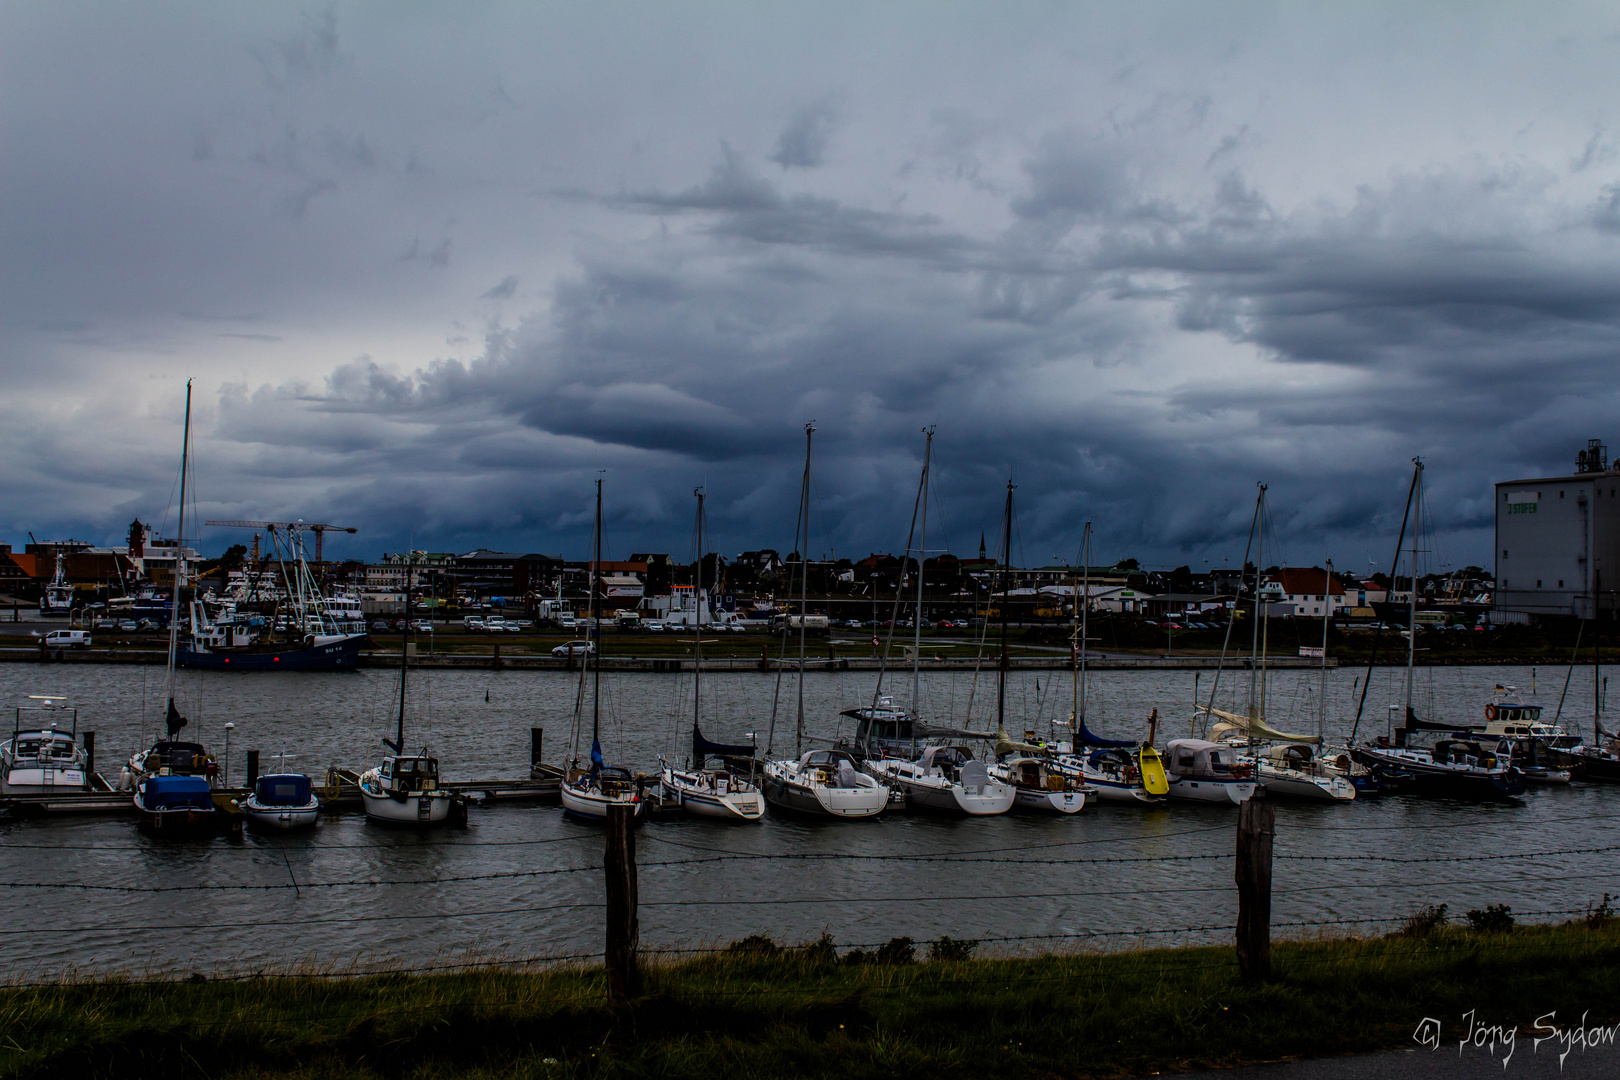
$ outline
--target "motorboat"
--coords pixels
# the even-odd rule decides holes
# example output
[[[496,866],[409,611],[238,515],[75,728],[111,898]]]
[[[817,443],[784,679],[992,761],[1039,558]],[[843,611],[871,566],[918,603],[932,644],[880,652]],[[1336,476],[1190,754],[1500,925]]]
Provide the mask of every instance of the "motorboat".
[[[1376,744],[1354,748],[1356,758],[1401,792],[1488,801],[1512,800],[1523,794],[1527,784],[1524,774],[1511,764],[1511,747],[1504,742],[1489,746],[1477,741],[1461,739],[1446,739],[1436,742],[1432,749]]]
[[[1166,748],[1167,753],[1168,795],[1173,799],[1231,804],[1239,804],[1253,797],[1256,787],[1253,767],[1238,762],[1236,751],[1228,745],[1194,738],[1170,740]]]
[[[891,789],[904,794],[908,807],[925,811],[955,815],[984,816],[1003,814],[1011,809],[1017,794],[1013,786],[993,777],[985,763],[977,760],[964,748],[952,745],[933,745],[922,748],[920,756],[913,760],[886,757],[866,760],[864,766],[869,775]]]
[[[0,746],[0,794],[52,794],[89,790],[91,781],[87,751],[77,743],[77,709],[62,706],[65,698],[49,695],[29,695],[30,705],[16,707],[13,735]],[[59,730],[62,720],[67,721],[68,731]]]
[[[258,776],[253,791],[241,804],[248,823],[256,827],[283,830],[301,829],[316,826],[319,816],[320,804],[312,789],[310,777],[295,773],[274,773]]]
[[[172,838],[211,837],[218,831],[222,815],[215,805],[213,792],[206,779],[193,775],[154,774],[142,777],[133,797],[139,828],[143,831]]]
[[[846,749],[810,750],[795,760],[772,760],[764,764],[761,788],[767,802],[775,808],[801,814],[839,818],[869,818],[879,815],[890,803],[890,790],[875,778],[860,771],[859,763]]]
[[[380,765],[361,774],[358,785],[368,822],[384,825],[426,827],[463,823],[465,816],[460,800],[451,792],[439,786],[439,762],[424,749],[419,755],[385,755]]]

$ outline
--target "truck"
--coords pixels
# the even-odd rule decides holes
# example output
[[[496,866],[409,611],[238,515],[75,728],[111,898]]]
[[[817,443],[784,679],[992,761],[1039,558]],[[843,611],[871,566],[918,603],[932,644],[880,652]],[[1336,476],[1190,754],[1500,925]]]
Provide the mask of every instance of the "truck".
[[[800,615],[777,614],[772,620],[773,631],[796,633],[802,628],[807,635],[824,636],[828,634],[830,626],[829,616],[812,614]]]

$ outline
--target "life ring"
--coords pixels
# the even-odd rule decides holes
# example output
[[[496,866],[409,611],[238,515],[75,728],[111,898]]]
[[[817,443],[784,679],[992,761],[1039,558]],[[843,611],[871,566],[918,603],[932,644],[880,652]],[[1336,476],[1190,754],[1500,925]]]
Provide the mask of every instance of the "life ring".
[[[1496,718],[1497,710],[1495,704],[1487,704],[1484,710],[1485,716],[1488,721],[1494,721]]]

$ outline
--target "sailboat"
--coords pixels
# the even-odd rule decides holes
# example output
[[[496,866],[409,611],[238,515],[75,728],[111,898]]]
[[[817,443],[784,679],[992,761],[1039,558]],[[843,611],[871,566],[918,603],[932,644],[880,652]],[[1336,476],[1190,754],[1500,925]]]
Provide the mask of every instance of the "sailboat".
[[[169,836],[213,835],[219,826],[220,813],[213,800],[212,790],[218,778],[218,764],[201,744],[181,741],[177,737],[189,721],[179,713],[175,698],[176,662],[179,624],[178,609],[186,573],[184,529],[189,459],[189,431],[191,384],[188,379],[183,434],[175,566],[172,588],[167,667],[167,704],[165,722],[167,737],[155,739],[148,750],[136,752],[125,766],[119,783],[122,790],[134,789],[133,799],[140,829]]]
[[[707,599],[703,589],[703,568],[704,490],[699,488],[694,491],[697,502],[697,561],[693,593],[695,602],[692,749],[688,768],[683,770],[662,761],[660,782],[665,792],[676,799],[684,810],[695,815],[729,821],[758,821],[764,814],[764,801],[758,788],[749,780],[724,767],[716,769],[707,767],[708,758],[731,759],[746,757],[752,766],[756,748],[751,744],[724,744],[711,742],[703,736],[700,725],[701,703],[702,637]]]
[[[1074,631],[1072,697],[1070,720],[1071,737],[1066,746],[1059,742],[1056,766],[1088,786],[1097,800],[1145,805],[1162,803],[1169,790],[1169,781],[1163,762],[1153,743],[1154,721],[1150,721],[1150,736],[1145,742],[1107,739],[1096,735],[1087,728],[1087,656],[1090,600],[1089,573],[1092,527],[1089,521],[1084,525],[1081,547],[1082,574],[1074,598]]]
[[[1013,810],[1022,812],[1072,814],[1085,807],[1087,796],[1096,792],[1071,773],[1056,766],[1049,748],[1011,740],[1007,733],[1005,722],[1006,681],[1010,664],[1007,632],[1009,585],[1006,571],[1010,566],[1010,555],[1014,485],[1010,478],[1007,485],[1002,544],[1002,602],[1000,612],[1000,654],[997,670],[997,739],[992,750],[997,762],[989,767],[989,775],[1014,789]]]
[[[911,738],[910,751],[899,757],[889,756],[893,745],[871,739],[881,698],[875,696],[872,715],[857,730],[856,744],[866,772],[885,786],[904,795],[909,808],[954,815],[983,816],[1003,814],[1012,808],[1016,795],[1015,787],[991,775],[989,767],[964,746],[941,742],[919,747],[917,741],[928,729],[920,719],[920,634],[923,615],[928,487],[934,428],[925,428],[925,453],[916,503],[921,527],[918,536],[917,610],[913,623],[914,631],[911,709],[907,724]],[[959,738],[995,738],[989,733],[935,729],[935,734]],[[908,537],[907,557],[911,549]]]
[[[384,756],[380,765],[361,774],[358,785],[367,820],[380,824],[420,828],[465,823],[465,805],[460,799],[439,785],[439,761],[424,748],[415,755],[405,751],[405,714],[410,634],[402,635],[399,696],[396,735],[392,740],[384,737],[383,743],[393,754]],[[405,622],[409,626],[414,564],[414,553],[407,565]]]
[[[566,814],[590,821],[605,821],[612,805],[627,805],[632,808],[633,820],[640,822],[642,815],[642,781],[624,768],[605,765],[600,739],[600,661],[601,587],[600,576],[603,523],[602,510],[602,479],[596,479],[596,499],[593,536],[593,555],[590,578],[590,640],[597,648],[586,650],[581,671],[581,693],[576,698],[574,749],[571,765],[560,786],[561,803]],[[588,672],[592,678],[592,738],[589,770],[580,768],[578,744],[584,681]]]
[[[1392,588],[1408,520],[1413,519],[1413,544],[1409,550],[1410,604],[1407,615],[1408,652],[1403,723],[1388,737],[1351,748],[1354,758],[1373,772],[1380,782],[1407,794],[1491,801],[1514,799],[1526,790],[1526,777],[1511,764],[1512,748],[1507,741],[1482,741],[1471,738],[1470,728],[1419,720],[1414,709],[1418,536],[1420,531],[1423,464],[1420,458],[1413,458],[1414,472],[1391,572]],[[1428,749],[1407,745],[1410,732],[1427,729],[1448,735]],[[1365,685],[1361,700],[1364,705],[1366,693]]]
[[[860,770],[859,760],[845,747],[805,751],[803,676],[805,668],[805,612],[807,604],[807,567],[805,556],[809,549],[810,466],[814,423],[805,424],[806,451],[794,545],[800,553],[800,603],[798,673],[798,703],[794,757],[775,758],[768,744],[760,787],[766,801],[774,809],[800,815],[838,819],[864,819],[878,816],[890,803],[890,789]],[[775,743],[775,715],[774,710],[767,744]]]

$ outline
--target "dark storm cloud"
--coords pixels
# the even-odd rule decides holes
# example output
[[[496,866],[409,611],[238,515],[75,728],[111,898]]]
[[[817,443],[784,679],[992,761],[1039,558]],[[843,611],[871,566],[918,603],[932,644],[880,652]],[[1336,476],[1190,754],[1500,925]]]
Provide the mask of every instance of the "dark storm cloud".
[[[1194,564],[1239,556],[1258,479],[1268,481],[1279,549],[1296,561],[1385,549],[1414,454],[1430,461],[1431,503],[1456,562],[1487,559],[1491,479],[1561,468],[1586,435],[1613,435],[1612,365],[1620,340],[1620,177],[1599,87],[1614,68],[1591,13],[1480,16],[1463,35],[1448,16],[1362,11],[1281,19],[1268,7],[926,12],[889,8],[855,12],[661,9],[624,24],[594,9],[414,10],[387,18],[339,4],[307,15],[271,8],[202,14],[14,13],[14,41],[46,40],[87,59],[62,75],[11,51],[0,182],[11,214],[0,220],[0,343],[13,393],[0,407],[12,472],[4,486],[11,528],[115,529],[160,512],[173,477],[182,373],[195,373],[198,480],[210,516],[337,518],[365,528],[356,552],[403,544],[580,550],[596,472],[608,469],[612,546],[681,550],[693,484],[706,482],[722,547],[788,544],[806,420],[817,421],[817,545],[856,555],[902,543],[925,425],[937,425],[937,538],[962,552],[995,530],[1002,484],[1017,477],[1023,558],[1072,557],[1084,520],[1098,522],[1098,557]],[[1524,46],[1523,70],[1428,53],[1425,40],[1507,51],[1561,33],[1556,64]]]

